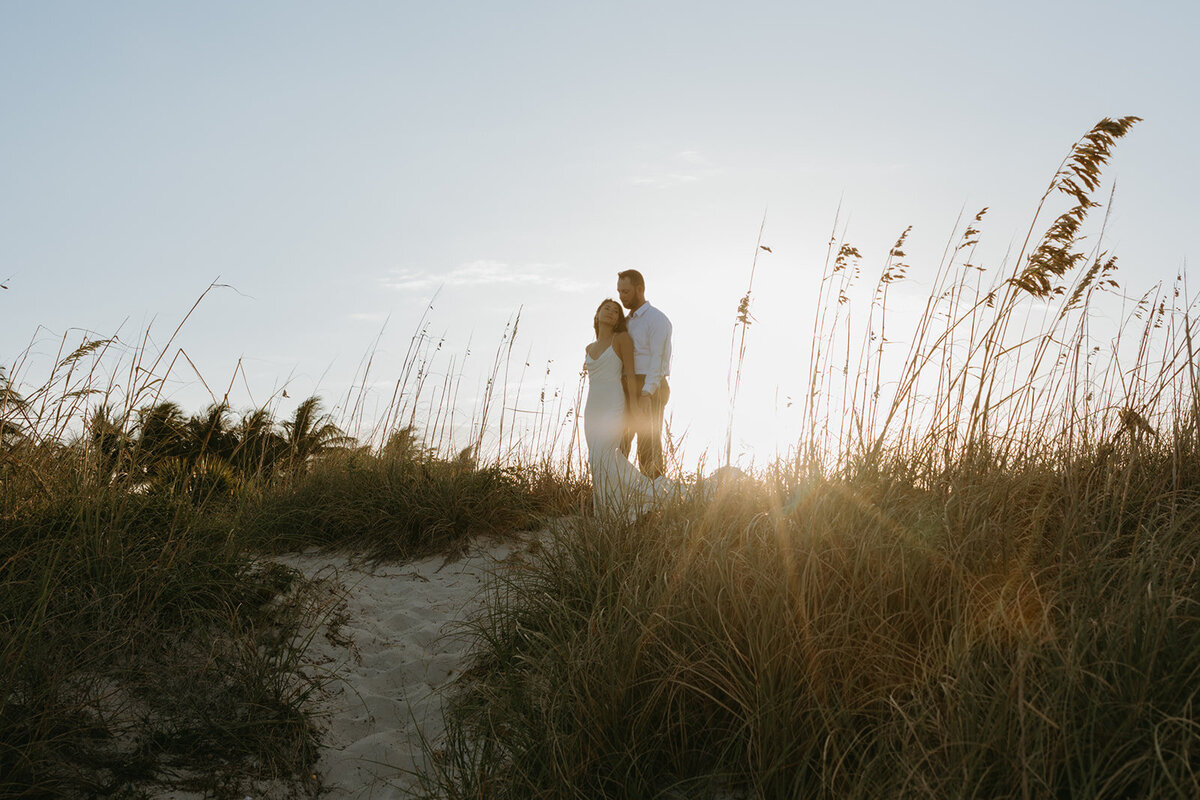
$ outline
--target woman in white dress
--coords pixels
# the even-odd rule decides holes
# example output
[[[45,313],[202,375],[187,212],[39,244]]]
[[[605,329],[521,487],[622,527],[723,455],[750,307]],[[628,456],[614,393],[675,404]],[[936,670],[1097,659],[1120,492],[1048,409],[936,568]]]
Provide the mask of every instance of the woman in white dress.
[[[617,515],[632,519],[646,510],[668,488],[666,479],[660,478],[653,482],[641,473],[620,450],[620,443],[627,424],[636,425],[637,403],[629,403],[629,389],[635,385],[633,341],[626,329],[622,306],[614,300],[607,299],[600,304],[594,318],[595,341],[587,346],[584,367],[588,377],[588,392],[584,412],[584,430],[589,452],[589,465],[592,475],[594,507],[597,515]]]

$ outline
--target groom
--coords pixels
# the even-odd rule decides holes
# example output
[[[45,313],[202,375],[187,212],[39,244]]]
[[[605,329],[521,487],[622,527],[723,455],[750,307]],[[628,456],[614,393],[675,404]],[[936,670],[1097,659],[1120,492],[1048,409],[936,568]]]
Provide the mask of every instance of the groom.
[[[664,313],[645,301],[645,280],[639,271],[631,269],[618,272],[617,291],[622,304],[629,312],[626,318],[628,331],[634,343],[635,399],[639,406],[642,425],[636,430],[627,430],[621,442],[622,453],[628,457],[634,435],[638,440],[638,466],[642,473],[652,480],[663,473],[662,432],[664,407],[670,395],[667,379],[670,368],[672,325]]]

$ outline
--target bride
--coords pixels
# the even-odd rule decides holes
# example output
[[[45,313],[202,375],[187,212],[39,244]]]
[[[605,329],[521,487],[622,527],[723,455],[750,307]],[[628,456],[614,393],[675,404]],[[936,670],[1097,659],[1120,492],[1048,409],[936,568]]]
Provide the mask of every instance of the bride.
[[[584,366],[589,382],[584,414],[584,430],[589,452],[589,465],[592,476],[594,508],[598,515],[614,515],[635,518],[667,491],[668,480],[661,477],[652,481],[641,473],[619,449],[627,423],[635,427],[638,423],[638,404],[629,402],[630,392],[635,385],[633,340],[627,331],[622,306],[614,300],[606,299],[599,305],[594,318],[595,341],[587,346]]]

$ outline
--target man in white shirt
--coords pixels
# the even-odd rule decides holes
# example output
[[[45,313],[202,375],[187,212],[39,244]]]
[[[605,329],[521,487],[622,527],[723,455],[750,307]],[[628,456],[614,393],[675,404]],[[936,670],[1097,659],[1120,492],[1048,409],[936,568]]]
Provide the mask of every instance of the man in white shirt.
[[[628,330],[634,344],[634,370],[637,383],[632,394],[638,405],[640,424],[637,429],[627,430],[622,442],[622,451],[628,457],[633,438],[637,438],[638,467],[647,477],[654,479],[663,473],[662,431],[664,408],[670,394],[667,378],[670,372],[672,326],[665,314],[645,300],[645,280],[639,271],[631,269],[618,272],[617,290],[622,304],[629,312],[626,318]]]

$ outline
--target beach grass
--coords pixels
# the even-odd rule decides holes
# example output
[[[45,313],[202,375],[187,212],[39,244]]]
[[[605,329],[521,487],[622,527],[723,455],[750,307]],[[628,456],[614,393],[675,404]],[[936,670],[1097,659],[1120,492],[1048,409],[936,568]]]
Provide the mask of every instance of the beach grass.
[[[917,490],[874,477],[745,483],[729,498],[671,509],[630,526],[585,519],[557,529],[544,557],[498,579],[487,612],[470,626],[479,657],[454,696],[440,773],[430,776],[431,794],[455,797],[810,797],[1162,797],[1191,795],[1196,789],[1196,729],[1193,706],[1200,666],[1199,497],[1173,498],[1157,465],[1149,463],[1136,499],[1101,490],[1073,494],[1060,473],[1048,470],[976,474],[941,491]]]
[[[1200,668],[1200,434],[1193,304],[1184,279],[1130,299],[1115,330],[1099,330],[1092,309],[1120,297],[1115,259],[1083,239],[1108,154],[1137,118],[1102,120],[1073,146],[1050,182],[1015,260],[994,268],[975,263],[985,212],[959,226],[900,359],[884,348],[896,334],[887,296],[907,274],[906,231],[889,251],[864,313],[851,300],[864,256],[834,229],[813,327],[805,430],[789,454],[757,471],[691,479],[683,495],[635,521],[593,516],[574,437],[561,459],[561,408],[524,444],[503,409],[516,320],[501,342],[468,447],[451,446],[458,388],[450,378],[418,406],[433,344],[419,325],[381,429],[353,438],[310,397],[282,421],[265,407],[236,414],[223,401],[191,414],[160,399],[166,350],[122,355],[132,389],[113,391],[112,339],[65,347],[41,388],[20,396],[5,375],[0,390],[0,794],[31,797],[152,796],[169,788],[239,798],[272,781],[298,795],[320,794],[318,702],[331,676],[305,661],[308,636],[335,610],[297,574],[270,558],[284,550],[341,550],[384,561],[461,553],[473,537],[545,528],[535,555],[495,574],[484,611],[459,631],[472,639],[472,660],[447,697],[445,739],[430,742],[420,793],[443,798],[910,797],[1200,797],[1200,731],[1193,705]],[[739,375],[751,318],[749,290],[736,313]],[[498,429],[499,450],[490,456],[481,447],[489,423]]]
[[[584,519],[556,527],[542,559],[497,576],[488,609],[468,626],[477,658],[450,699],[446,740],[423,783],[428,797],[878,798],[1188,797],[1200,794],[1196,685],[1200,670],[1200,431],[1192,334],[1196,314],[1184,279],[1133,298],[1117,330],[1094,331],[1094,306],[1118,291],[1115,260],[1097,246],[1083,252],[1081,230],[1111,148],[1137,119],[1104,120],[1077,142],[1054,175],[1015,263],[990,273],[974,261],[984,211],[967,223],[944,259],[899,371],[884,368],[888,288],[906,274],[904,233],[889,252],[866,313],[855,316],[849,289],[862,276],[859,248],[834,235],[814,327],[807,432],[792,454],[756,474],[700,483],[689,498],[636,521]],[[1067,208],[1047,226],[1038,217],[1059,197]]]
[[[0,751],[5,795],[54,797],[108,794],[153,778],[169,776],[173,785],[203,787],[215,780],[268,779],[306,769],[315,757],[317,743],[306,701],[321,682],[299,670],[297,634],[305,626],[299,603],[279,602],[296,579],[288,571],[253,559],[192,506],[152,494],[139,498],[102,490],[71,495],[71,487],[49,486],[48,497],[6,496],[0,556],[4,590],[0,612],[4,673],[0,681],[0,716],[4,731]],[[5,489],[21,489],[11,479]]]
[[[316,397],[302,401],[291,418],[277,421],[266,408],[252,409],[237,419],[224,402],[190,414],[156,396],[161,377],[145,369],[145,382],[120,395],[102,377],[114,373],[107,340],[93,340],[58,356],[44,385],[22,396],[5,373],[0,384],[0,664],[0,795],[19,797],[154,796],[170,789],[235,799],[284,787],[303,796],[319,794],[320,699],[336,676],[304,658],[313,632],[337,617],[336,601],[270,556],[286,550],[343,550],[381,559],[408,559],[433,553],[458,554],[474,536],[525,531],[586,502],[588,487],[539,465],[478,464],[467,454],[445,460],[412,436],[411,428],[397,429],[380,448],[364,447],[334,424]],[[154,360],[141,348],[124,359],[136,365]]]

